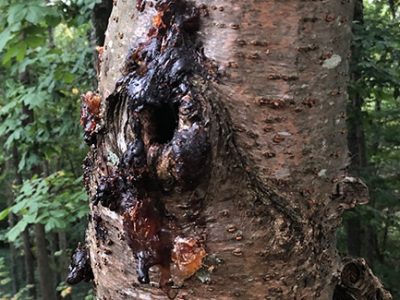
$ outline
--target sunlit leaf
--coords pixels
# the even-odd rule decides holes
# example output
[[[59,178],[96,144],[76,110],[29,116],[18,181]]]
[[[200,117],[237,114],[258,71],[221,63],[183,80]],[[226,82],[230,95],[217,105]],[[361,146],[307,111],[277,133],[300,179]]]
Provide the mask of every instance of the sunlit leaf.
[[[4,209],[4,210],[0,212],[0,221],[1,221],[8,217],[9,211],[10,213],[10,208],[8,208]]]

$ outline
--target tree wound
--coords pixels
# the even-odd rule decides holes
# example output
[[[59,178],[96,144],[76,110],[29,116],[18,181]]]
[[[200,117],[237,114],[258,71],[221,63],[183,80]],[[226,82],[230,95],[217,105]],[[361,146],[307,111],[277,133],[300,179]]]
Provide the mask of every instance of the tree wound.
[[[90,259],[86,247],[82,246],[79,244],[73,254],[71,258],[71,262],[69,267],[66,282],[71,285],[79,283],[83,280],[87,282],[93,279],[93,275],[92,270],[90,264]]]
[[[206,119],[207,108],[196,88],[195,79],[206,81],[208,74],[204,67],[206,61],[195,35],[200,26],[198,9],[183,0],[158,1],[154,8],[156,12],[145,42],[139,44],[129,51],[124,68],[123,77],[117,82],[115,90],[108,99],[107,122],[114,123],[119,117],[117,113],[121,103],[127,103],[129,131],[132,137],[127,143],[125,149],[119,149],[119,164],[114,167],[108,166],[104,176],[100,177],[95,195],[92,200],[94,205],[100,204],[118,212],[122,217],[125,238],[135,257],[139,283],[150,283],[149,269],[153,266],[158,266],[160,271],[160,286],[170,295],[168,287],[173,279],[181,282],[195,273],[201,266],[201,262],[206,253],[198,238],[181,236],[179,222],[166,209],[162,199],[164,193],[178,193],[182,191],[195,189],[207,172],[210,149],[208,123]],[[97,135],[97,146],[104,145],[108,133]],[[187,268],[183,267],[186,262],[181,257],[191,257]],[[171,266],[175,264],[174,270],[178,270],[175,276],[171,276]],[[138,3],[138,11],[145,10],[144,3]]]

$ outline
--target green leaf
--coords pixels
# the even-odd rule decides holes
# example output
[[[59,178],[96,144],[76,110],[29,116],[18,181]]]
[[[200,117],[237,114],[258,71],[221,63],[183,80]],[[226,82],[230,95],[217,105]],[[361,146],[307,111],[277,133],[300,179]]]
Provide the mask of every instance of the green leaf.
[[[29,202],[29,200],[30,199],[26,198],[22,200],[17,203],[11,207],[11,212],[16,213],[14,214],[19,214],[21,210],[25,209],[27,206]]]
[[[16,57],[17,62],[21,62],[25,57],[25,56],[27,49],[27,44],[25,43],[23,43],[19,45],[19,49],[18,52],[17,52],[15,57]]]
[[[14,37],[13,36],[9,28],[8,28],[4,30],[0,33],[0,52],[2,51],[7,44],[9,40],[10,40]]]
[[[29,5],[27,9],[26,20],[31,23],[35,24],[39,23],[42,19],[44,15],[44,8],[42,7]]]
[[[0,221],[4,220],[7,216],[8,218],[9,211],[10,213],[10,208],[8,208],[4,209],[4,210],[0,212]]]
[[[22,97],[23,103],[32,109],[41,105],[45,100],[45,96],[46,96],[43,92],[39,92],[35,90],[30,91],[32,92],[26,94]]]
[[[6,235],[7,239],[11,242],[14,242],[17,238],[25,229],[28,224],[26,220],[23,218],[13,227],[8,231]]]
[[[9,24],[13,24],[19,22],[23,20],[26,14],[26,8],[24,4],[15,4],[11,6],[8,12],[8,16],[7,21]]]
[[[3,64],[7,64],[11,59],[15,57],[17,60],[19,62],[23,60],[25,56],[27,49],[27,45],[25,42],[21,42],[16,44],[15,44],[11,47],[8,50],[4,55],[2,60]]]
[[[46,42],[46,40],[45,36],[39,35],[30,35],[29,37],[25,39],[25,42],[28,46],[28,48],[36,48],[42,45]]]

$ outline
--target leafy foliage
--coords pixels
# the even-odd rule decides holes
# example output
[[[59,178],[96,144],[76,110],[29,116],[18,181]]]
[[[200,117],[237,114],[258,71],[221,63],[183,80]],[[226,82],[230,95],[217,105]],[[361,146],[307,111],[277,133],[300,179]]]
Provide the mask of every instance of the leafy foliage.
[[[6,299],[10,297],[10,295],[8,291],[7,292],[8,285],[10,282],[11,281],[9,273],[7,267],[6,268],[5,258],[1,257],[0,258],[0,299]]]
[[[49,232],[53,230],[59,231],[67,229],[69,225],[74,223],[85,217],[88,211],[86,197],[86,192],[82,190],[82,178],[75,179],[72,175],[60,171],[44,178],[40,177],[24,181],[23,185],[19,188],[19,194],[16,199],[14,205],[5,210],[21,216],[19,222],[12,228],[8,232],[6,236],[11,242],[15,241],[25,228],[30,224],[40,223],[45,225],[45,229]]]

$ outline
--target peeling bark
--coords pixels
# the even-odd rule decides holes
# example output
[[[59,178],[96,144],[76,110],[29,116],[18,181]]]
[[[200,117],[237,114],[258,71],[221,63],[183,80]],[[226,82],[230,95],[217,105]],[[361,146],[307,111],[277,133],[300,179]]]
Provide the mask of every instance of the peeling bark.
[[[345,122],[345,108],[353,1],[201,1],[115,1],[102,54],[98,93],[100,109],[90,111],[89,101],[84,97],[84,125],[94,121],[88,128],[90,150],[84,163],[85,184],[92,201],[87,241],[98,299],[331,299],[342,274],[342,264],[335,248],[335,232],[344,210],[366,202],[367,189],[359,179],[345,176],[348,163]]]

